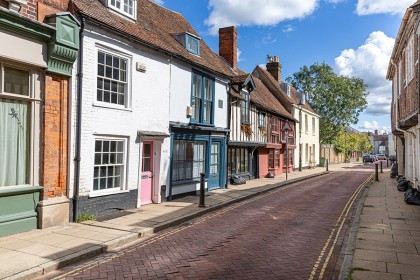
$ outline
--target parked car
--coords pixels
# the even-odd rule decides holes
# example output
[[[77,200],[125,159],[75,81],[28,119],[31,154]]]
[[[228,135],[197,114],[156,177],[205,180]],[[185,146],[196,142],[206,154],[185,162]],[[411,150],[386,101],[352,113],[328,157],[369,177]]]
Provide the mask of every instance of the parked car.
[[[387,158],[385,154],[377,154],[376,156],[378,160],[386,160]]]
[[[369,162],[373,162],[371,163],[375,162],[375,158],[374,155],[369,154],[366,154],[362,155],[363,164],[364,163]]]

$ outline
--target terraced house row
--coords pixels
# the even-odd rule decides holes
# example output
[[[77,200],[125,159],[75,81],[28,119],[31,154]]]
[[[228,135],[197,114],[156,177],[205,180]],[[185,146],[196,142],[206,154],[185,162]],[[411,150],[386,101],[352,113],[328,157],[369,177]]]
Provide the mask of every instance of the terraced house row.
[[[183,16],[147,0],[98,0],[46,1],[0,0],[0,35],[3,43],[0,53],[1,78],[0,105],[0,235],[64,224],[85,213],[101,216],[151,203],[157,203],[199,190],[200,173],[205,172],[207,190],[227,188],[232,177],[237,176],[250,179],[274,176],[297,169],[309,167],[319,162],[319,117],[305,101],[304,96],[281,80],[281,65],[277,56],[269,57],[265,70],[258,66],[248,74],[237,67],[237,32],[235,26],[219,29],[219,54],[211,50]]]

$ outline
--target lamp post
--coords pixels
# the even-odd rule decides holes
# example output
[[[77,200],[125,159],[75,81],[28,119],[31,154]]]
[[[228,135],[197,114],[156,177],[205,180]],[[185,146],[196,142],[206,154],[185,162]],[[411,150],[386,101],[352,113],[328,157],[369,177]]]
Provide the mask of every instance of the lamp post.
[[[289,131],[291,130],[290,126],[287,121],[283,126],[282,130],[285,132],[286,136],[286,180],[288,180],[288,171],[289,167],[288,144]]]
[[[302,96],[299,101],[299,104],[297,105],[299,109],[299,171],[302,171],[302,137],[301,139],[302,133],[302,108],[304,104],[303,105]]]

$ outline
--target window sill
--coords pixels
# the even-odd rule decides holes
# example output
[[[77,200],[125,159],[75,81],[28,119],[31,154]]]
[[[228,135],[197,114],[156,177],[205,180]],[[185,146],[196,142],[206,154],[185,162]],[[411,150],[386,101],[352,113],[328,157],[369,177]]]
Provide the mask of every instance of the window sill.
[[[190,125],[201,126],[211,127],[215,127],[215,125],[210,123],[206,123],[194,122],[190,121],[189,125],[190,123]]]
[[[172,182],[171,185],[172,186],[176,187],[177,186],[192,184],[196,184],[201,182],[200,181],[199,179],[195,179],[195,180],[182,181],[178,182]],[[207,181],[207,178],[205,178],[205,181]]]
[[[101,108],[112,109],[125,111],[132,112],[132,109],[126,108],[127,107],[118,106],[106,103],[98,103],[96,102],[92,104],[93,107],[97,107]]]
[[[100,190],[96,191],[92,190],[89,194],[88,197],[91,198],[103,196],[118,194],[124,193],[128,193],[130,191],[128,190],[114,189],[111,189],[107,190]]]

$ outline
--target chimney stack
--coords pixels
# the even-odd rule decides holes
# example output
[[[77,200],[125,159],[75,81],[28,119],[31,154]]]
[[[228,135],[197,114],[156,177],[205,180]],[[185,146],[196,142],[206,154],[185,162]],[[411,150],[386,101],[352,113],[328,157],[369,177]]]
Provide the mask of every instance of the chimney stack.
[[[279,61],[279,56],[267,56],[268,60],[266,66],[267,70],[275,79],[279,84],[281,81],[281,72],[282,66]]]
[[[237,31],[235,26],[231,26],[231,27],[220,28],[219,31],[219,55],[225,59],[232,67],[236,72],[237,68]]]
[[[378,130],[374,130],[375,135],[378,135]]]

